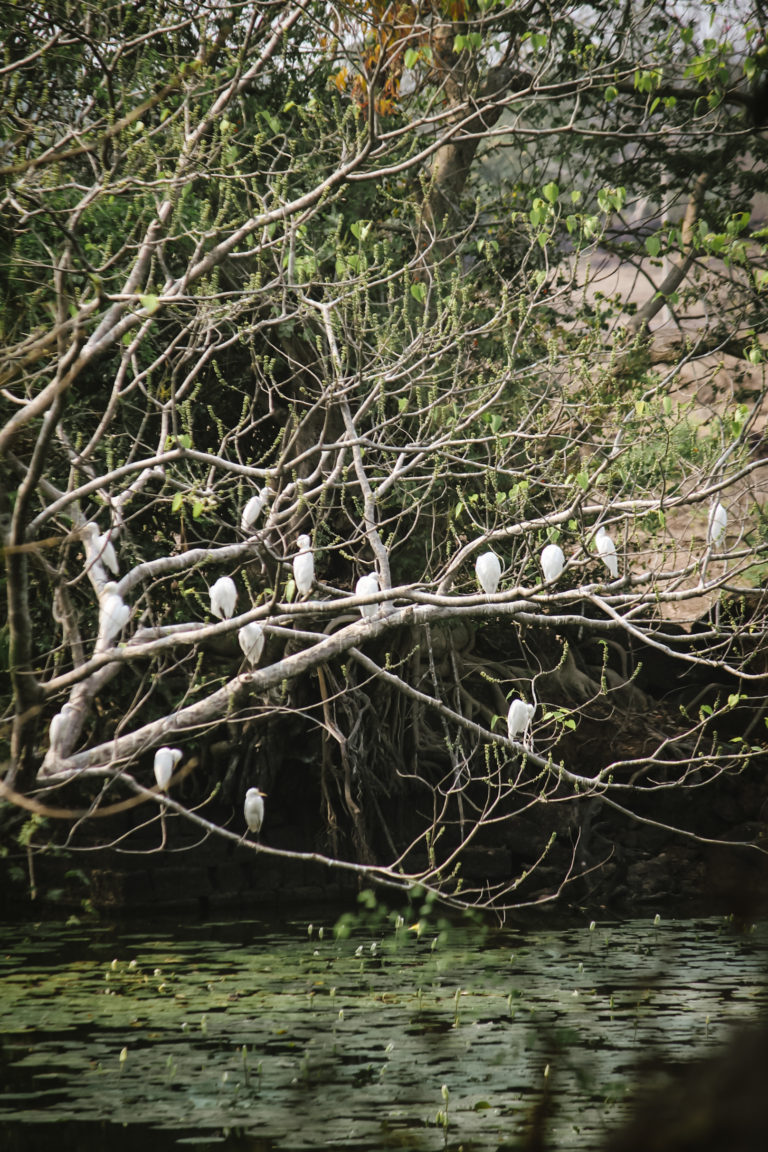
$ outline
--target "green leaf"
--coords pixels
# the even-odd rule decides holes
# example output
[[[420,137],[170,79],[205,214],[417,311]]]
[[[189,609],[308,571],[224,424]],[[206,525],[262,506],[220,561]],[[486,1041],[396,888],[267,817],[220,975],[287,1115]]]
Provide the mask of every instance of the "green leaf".
[[[608,86],[605,91],[604,96],[605,101],[610,102],[614,101],[618,96],[618,89],[613,86]]]
[[[175,491],[172,501],[171,509],[173,513],[177,513],[181,509],[183,502],[183,495],[181,491]]]
[[[404,52],[404,65],[406,69],[412,69],[418,60],[420,55],[418,49],[410,47]]]
[[[666,416],[671,415],[673,406],[672,401],[670,397],[665,395],[662,402],[663,410]]]
[[[657,257],[661,248],[661,242],[659,237],[655,235],[652,235],[645,238],[645,248],[647,253],[653,258]]]
[[[177,441],[180,447],[189,450],[192,446],[192,441],[190,435],[185,432],[177,437]]]
[[[204,503],[200,500],[196,500],[193,505],[192,513],[193,519],[198,520],[204,509]]]
[[[502,426],[503,422],[503,417],[499,414],[495,414],[491,416],[490,424],[492,432],[495,434],[499,431]]]
[[[259,113],[266,122],[274,135],[278,135],[281,130],[279,120],[270,112],[262,107]]]
[[[554,182],[550,182],[543,187],[542,192],[546,200],[551,204],[555,204],[560,194],[559,186]]]
[[[372,221],[368,220],[358,220],[353,222],[350,229],[355,238],[362,242],[366,239],[372,226]]]
[[[427,294],[427,288],[425,284],[421,282],[416,283],[410,285],[410,293],[414,300],[416,300],[419,304],[423,302]]]
[[[160,306],[160,302],[159,297],[155,294],[145,294],[138,297],[141,307],[145,309],[148,315],[154,315],[158,310]]]
[[[639,400],[635,402],[635,411],[637,416],[642,418],[646,410],[646,404],[644,400]]]
[[[577,482],[584,492],[589,488],[589,474],[583,471],[578,473],[576,477]]]

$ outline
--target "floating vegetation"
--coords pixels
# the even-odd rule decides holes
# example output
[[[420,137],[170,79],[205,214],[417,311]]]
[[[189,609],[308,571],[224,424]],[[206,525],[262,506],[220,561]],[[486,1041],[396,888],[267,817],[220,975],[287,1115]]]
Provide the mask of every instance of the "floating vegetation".
[[[553,1096],[550,1143],[559,1149],[593,1147],[598,1132],[622,1119],[641,1052],[685,1060],[719,1043],[733,1024],[750,1019],[767,1001],[761,933],[736,937],[723,921],[646,921],[546,931],[485,933],[478,927],[406,929],[400,917],[369,922],[345,918],[342,932],[302,923],[272,934],[260,922],[184,927],[156,935],[102,926],[84,929],[54,924],[6,928],[0,967],[0,1023],[5,1069],[5,1091],[0,1097],[0,1133],[45,1121],[151,1126],[171,1146],[192,1141],[212,1145],[249,1134],[273,1149],[383,1148],[492,1150],[518,1142],[546,1085]]]

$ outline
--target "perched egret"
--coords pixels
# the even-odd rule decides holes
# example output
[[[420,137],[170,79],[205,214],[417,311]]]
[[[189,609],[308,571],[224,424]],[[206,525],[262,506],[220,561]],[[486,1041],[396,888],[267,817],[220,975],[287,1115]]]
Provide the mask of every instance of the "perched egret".
[[[241,521],[241,527],[243,532],[247,533],[253,528],[258,518],[261,514],[270,497],[273,493],[269,486],[264,486],[248,500],[243,509]]]
[[[541,554],[540,561],[546,582],[551,582],[557,580],[564,568],[565,564],[565,557],[561,548],[556,544],[549,544],[543,550]]]
[[[261,656],[265,642],[264,629],[260,623],[253,621],[243,626],[238,632],[238,641],[248,663],[254,668]]]
[[[211,609],[211,613],[221,619],[228,619],[234,614],[237,598],[237,590],[233,580],[227,576],[219,578],[209,589]]]
[[[709,513],[707,535],[707,541],[708,545],[715,548],[719,547],[725,536],[728,518],[726,509],[720,501],[718,501],[712,505]]]
[[[485,594],[491,595],[497,591],[501,576],[501,562],[495,553],[489,550],[478,557],[475,565],[475,569],[478,581]]]
[[[297,542],[299,550],[293,561],[294,580],[298,594],[302,596],[306,595],[310,590],[314,581],[314,560],[311,550],[311,541],[309,535],[298,535]]]
[[[101,560],[109,571],[115,576],[119,576],[119,566],[116,551],[111,541],[108,533],[100,534],[97,524],[90,522],[85,527],[85,531],[90,538],[92,547],[97,558]]]
[[[379,590],[379,583],[377,573],[370,573],[360,577],[356,583],[355,592],[357,596],[366,596],[376,594]],[[375,616],[379,608],[378,604],[360,605],[361,614],[364,618]]]
[[[72,704],[68,702],[63,705],[60,712],[55,715],[50,722],[49,731],[49,740],[50,748],[58,750],[61,745],[74,717],[76,710]]]
[[[131,609],[125,603],[117,590],[117,584],[111,580],[103,586],[100,599],[100,612],[105,638],[110,641],[118,637],[130,617]]]
[[[164,746],[157,750],[154,757],[154,773],[157,784],[162,791],[166,792],[176,764],[183,758],[183,753],[180,749]]]
[[[595,535],[595,545],[600,556],[608,568],[613,579],[618,578],[618,563],[615,543],[602,524]]]
[[[535,711],[535,705],[529,705],[519,698],[515,698],[511,702],[508,713],[508,733],[510,740],[517,740],[521,734],[525,743],[526,743]]]
[[[264,797],[266,794],[261,792],[258,788],[249,788],[246,793],[244,805],[244,816],[248,829],[258,835],[261,829],[264,817]]]

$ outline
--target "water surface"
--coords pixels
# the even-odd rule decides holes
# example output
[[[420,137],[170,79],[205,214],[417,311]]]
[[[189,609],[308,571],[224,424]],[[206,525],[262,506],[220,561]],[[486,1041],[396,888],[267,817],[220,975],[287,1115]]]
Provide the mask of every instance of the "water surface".
[[[605,1130],[622,1120],[638,1061],[656,1051],[661,1058],[684,1061],[722,1043],[733,1025],[753,1018],[766,1003],[764,930],[737,935],[723,919],[624,923],[527,932],[402,922],[381,912],[337,939],[331,925],[290,924],[277,930],[255,921],[146,929],[54,924],[3,928],[0,962],[0,1141],[5,1150],[106,1148],[113,1152],[191,1147],[218,1149],[459,1149],[469,1152],[516,1148],[546,1087],[555,1101],[548,1134],[553,1148],[594,1148]]]

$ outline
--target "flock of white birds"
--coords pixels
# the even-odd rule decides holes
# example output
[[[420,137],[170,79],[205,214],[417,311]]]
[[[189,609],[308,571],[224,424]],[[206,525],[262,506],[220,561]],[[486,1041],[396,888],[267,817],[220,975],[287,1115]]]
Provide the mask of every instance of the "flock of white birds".
[[[118,639],[132,611],[119,594],[117,584],[111,580],[104,583],[99,594],[100,635],[108,645]],[[507,718],[508,738],[529,751],[533,748],[532,726],[536,707],[517,697],[511,700]],[[302,598],[308,595],[315,581],[314,559],[310,537],[304,534],[297,537],[298,550],[293,560],[293,577],[297,595]],[[112,575],[119,576],[118,556],[108,533],[100,533],[97,524],[89,523],[82,532],[88,541],[92,561],[100,561]],[[234,616],[237,601],[237,588],[230,576],[221,576],[209,589],[211,613],[222,621]],[[497,593],[502,575],[501,560],[489,549],[477,557],[475,571],[480,588],[489,596]],[[265,632],[261,624],[253,620],[238,630],[238,640],[246,661],[253,668],[259,663],[265,644]],[[184,753],[178,748],[162,747],[155,752],[154,773],[159,791],[166,794],[176,767]],[[559,544],[549,543],[541,552],[540,563],[546,584],[557,581],[565,569],[566,557]],[[257,788],[248,788],[244,803],[244,817],[248,830],[258,836],[264,820],[264,793]],[[242,512],[241,529],[250,534],[274,493],[265,485],[247,501]],[[594,537],[596,550],[614,580],[619,577],[619,565],[615,543],[604,526],[600,525]],[[726,507],[718,500],[710,509],[707,528],[707,548],[719,548],[724,539],[728,520]],[[60,745],[64,729],[75,710],[68,702],[51,722],[49,736],[51,747]],[[358,578],[354,593],[359,597],[374,597],[381,591],[377,573],[367,573]],[[359,605],[362,618],[373,618],[381,608],[377,602]]]

